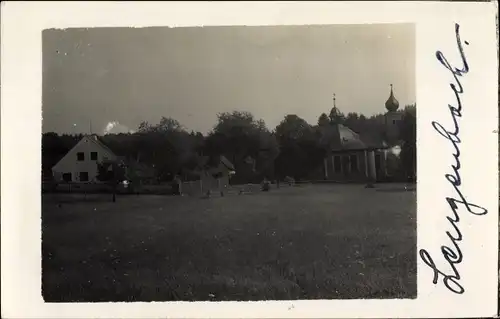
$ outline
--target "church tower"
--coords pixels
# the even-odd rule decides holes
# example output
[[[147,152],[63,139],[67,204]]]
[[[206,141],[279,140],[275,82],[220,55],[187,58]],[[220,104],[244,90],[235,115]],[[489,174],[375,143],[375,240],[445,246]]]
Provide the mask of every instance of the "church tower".
[[[385,115],[385,128],[387,141],[391,144],[396,143],[399,138],[399,123],[402,118],[402,113],[398,111],[399,103],[394,96],[393,89],[393,85],[391,84],[390,96],[389,97],[385,104],[387,111]]]

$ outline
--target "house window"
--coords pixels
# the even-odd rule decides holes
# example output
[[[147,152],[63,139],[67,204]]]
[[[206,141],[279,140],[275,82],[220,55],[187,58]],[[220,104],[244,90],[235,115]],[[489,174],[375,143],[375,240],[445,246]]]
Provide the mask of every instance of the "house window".
[[[63,173],[62,177],[65,182],[71,182],[72,180],[72,173]]]
[[[80,161],[84,161],[85,157],[83,152],[78,152],[77,155],[77,160]]]
[[[79,177],[80,181],[85,182],[89,180],[89,177],[88,172],[80,172]]]
[[[340,173],[341,171],[341,157],[339,156],[334,156],[334,172],[336,173]]]
[[[395,125],[396,124],[396,120],[393,120],[393,124]]]
[[[91,152],[91,160],[96,161],[98,156],[97,157],[97,152]]]
[[[358,156],[356,155],[350,155],[350,171],[353,172],[358,172]]]

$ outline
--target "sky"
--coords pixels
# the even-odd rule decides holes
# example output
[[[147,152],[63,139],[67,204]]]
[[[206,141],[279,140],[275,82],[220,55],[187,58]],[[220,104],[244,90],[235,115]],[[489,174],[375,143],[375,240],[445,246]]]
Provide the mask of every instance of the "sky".
[[[288,114],[295,114],[315,125],[320,114],[324,112],[328,114],[333,105],[333,94],[336,94],[336,105],[343,113],[356,112],[368,116],[385,112],[385,102],[389,96],[391,83],[401,107],[415,103],[415,30],[412,24],[360,25],[290,26],[241,26],[170,28],[165,27],[143,28],[102,28],[47,30],[43,31],[43,81],[42,112],[44,132],[71,133],[117,133],[137,130],[139,122],[159,123],[162,116],[174,118],[189,130],[207,133],[214,127],[219,112],[249,111],[258,119],[263,119],[269,129],[273,129]]]

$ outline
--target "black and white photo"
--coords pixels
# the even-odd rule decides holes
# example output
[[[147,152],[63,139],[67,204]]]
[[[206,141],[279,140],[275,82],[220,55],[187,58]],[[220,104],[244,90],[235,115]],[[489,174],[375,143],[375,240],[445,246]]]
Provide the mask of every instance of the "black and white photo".
[[[50,30],[43,31],[42,216],[43,298],[48,302],[147,301],[191,301],[398,298],[416,298],[416,111],[415,88],[415,27],[411,24],[382,24],[374,25],[254,26],[167,28],[101,28]]]
[[[484,2],[163,2],[26,2],[1,2],[1,190],[2,318],[410,318],[493,317],[498,311],[498,32],[497,4]]]

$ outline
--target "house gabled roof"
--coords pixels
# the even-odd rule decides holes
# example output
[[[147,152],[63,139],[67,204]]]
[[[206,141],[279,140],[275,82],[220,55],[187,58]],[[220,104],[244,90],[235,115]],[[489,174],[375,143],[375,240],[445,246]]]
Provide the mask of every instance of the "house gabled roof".
[[[70,151],[74,148],[85,139],[89,140],[90,141],[99,147],[107,151],[109,154],[114,156],[118,158],[118,156],[105,144],[101,141],[97,135],[93,134],[91,135],[86,135],[67,152],[52,168],[53,169],[62,161],[63,161]]]
[[[103,148],[111,154],[117,157],[118,159],[118,157],[115,152],[112,151],[96,134],[92,134],[85,137],[87,137],[87,138],[96,144],[100,147]]]

